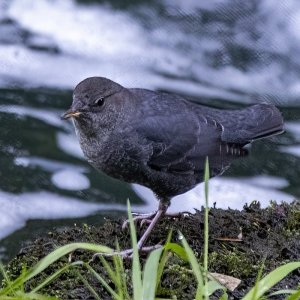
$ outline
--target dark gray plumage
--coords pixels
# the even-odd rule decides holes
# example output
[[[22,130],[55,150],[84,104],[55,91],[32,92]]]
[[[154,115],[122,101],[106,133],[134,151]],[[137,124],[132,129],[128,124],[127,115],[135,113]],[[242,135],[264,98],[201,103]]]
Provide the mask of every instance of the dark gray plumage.
[[[142,89],[128,89],[108,79],[100,77],[90,77],[78,84],[74,91],[71,109],[63,116],[73,117],[77,135],[82,149],[87,160],[97,169],[102,171],[112,177],[128,182],[139,183],[148,187],[156,193],[160,201],[168,203],[171,197],[186,192],[203,180],[204,160],[208,156],[212,177],[224,172],[233,160],[245,155],[248,151],[242,148],[254,140],[282,132],[283,128],[283,120],[281,114],[275,106],[267,104],[257,104],[241,110],[222,110],[210,108],[192,103],[179,96]]]

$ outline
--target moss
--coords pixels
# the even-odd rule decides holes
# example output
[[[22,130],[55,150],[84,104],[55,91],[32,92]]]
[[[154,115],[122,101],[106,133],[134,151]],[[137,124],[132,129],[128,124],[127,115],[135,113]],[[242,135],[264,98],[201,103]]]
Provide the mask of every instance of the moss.
[[[264,259],[265,261],[264,273],[269,272],[278,266],[289,261],[300,260],[299,221],[299,203],[289,205],[285,204],[279,205],[272,204],[268,209],[260,209],[259,203],[254,203],[241,211],[231,210],[211,209],[209,213],[210,230],[209,253],[209,271],[235,276],[243,280],[237,291],[231,294],[232,299],[240,299],[254,283],[259,269]],[[28,247],[24,248],[8,265],[8,273],[11,278],[18,276],[24,267],[30,267],[47,254],[59,246],[72,242],[86,242],[102,244],[114,248],[117,239],[122,250],[130,247],[130,238],[128,229],[121,231],[122,220],[115,221],[109,220],[103,226],[99,227],[90,226],[86,224],[81,227],[76,226],[66,229],[56,229],[44,236],[39,238]],[[166,218],[155,228],[148,242],[149,245],[164,241],[170,229],[174,232],[181,231],[196,254],[200,262],[202,262],[203,232],[204,223],[203,212],[196,211],[196,214],[178,219]],[[164,271],[158,292],[160,297],[177,297],[177,299],[192,299],[196,289],[194,277],[188,264],[180,259],[175,255],[171,255]],[[106,291],[85,269],[79,269],[68,271],[43,289],[45,293],[64,299],[94,299],[78,275],[79,271],[104,299],[110,299]],[[64,258],[50,266],[37,278],[33,278],[24,288],[28,290],[67,263],[68,257]],[[300,280],[300,272],[296,271],[279,283],[276,288],[296,288]],[[90,261],[92,253],[80,250],[72,253],[72,260]],[[114,287],[99,260],[95,260],[91,265],[95,270],[106,278],[110,286]],[[131,270],[131,261],[124,261],[129,292],[133,289],[130,284]],[[224,241],[219,238],[236,238],[242,230],[243,242]],[[173,234],[173,242],[178,242],[177,234]],[[138,228],[138,236],[142,235],[142,230]],[[142,256],[142,264],[146,258]]]
[[[175,297],[175,296],[179,299],[188,299],[195,294],[196,288],[196,281],[191,270],[187,264],[180,260],[175,256],[170,261],[166,266],[161,282],[160,286],[158,290],[158,295],[162,297]]]
[[[217,252],[211,252],[209,255],[209,270],[218,270],[219,273],[225,274],[242,279],[245,279],[254,274],[257,274],[258,271],[262,262],[257,262],[257,264],[253,264],[253,262],[249,256],[245,253],[239,251],[239,250],[235,248],[232,250],[228,250]]]
[[[299,236],[300,236],[300,208],[298,209],[293,209],[288,217],[286,227],[285,225],[285,230],[291,234],[295,234]]]

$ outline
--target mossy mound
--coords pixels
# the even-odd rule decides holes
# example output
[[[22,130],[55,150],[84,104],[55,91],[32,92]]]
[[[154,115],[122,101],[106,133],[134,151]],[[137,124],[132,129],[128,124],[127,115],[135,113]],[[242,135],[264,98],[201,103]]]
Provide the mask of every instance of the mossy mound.
[[[209,271],[233,276],[241,279],[243,283],[231,294],[231,299],[239,299],[254,285],[257,274],[263,261],[265,260],[264,274],[287,262],[300,260],[300,204],[295,202],[291,205],[285,204],[280,205],[272,204],[268,209],[260,209],[259,203],[254,203],[242,211],[232,210],[211,209],[209,213]],[[30,246],[23,249],[8,265],[9,274],[12,279],[21,273],[22,267],[29,267],[59,246],[74,242],[87,242],[101,244],[114,248],[117,239],[121,249],[130,248],[130,238],[128,230],[121,231],[122,220],[114,221],[108,220],[102,227],[95,227],[86,225],[82,227],[74,227],[62,230],[57,229],[45,236],[37,239]],[[184,235],[200,261],[202,261],[204,218],[204,213],[198,211],[193,215],[185,216],[178,219],[164,218],[154,230],[147,244],[152,245],[165,241],[169,230],[173,230],[173,241],[179,243],[176,233],[180,230]],[[178,299],[194,299],[195,291],[195,281],[188,264],[173,255],[166,266],[159,291],[159,296],[166,297],[176,295]],[[83,283],[78,275],[79,270],[103,299],[111,299],[103,287],[90,275],[79,269],[73,270],[71,269],[63,274],[56,280],[49,285],[43,288],[42,292],[64,299],[93,299],[92,295]],[[29,289],[64,265],[68,260],[67,256],[45,270],[41,276],[34,278],[25,287]],[[278,284],[275,289],[297,288],[300,281],[300,271],[296,270]],[[77,251],[71,255],[73,260],[89,261],[93,255],[89,252],[83,251]],[[90,265],[98,272],[105,275],[105,270],[97,259]],[[131,262],[125,260],[126,275],[130,290]],[[242,236],[242,241],[230,241],[236,239]],[[143,231],[138,229],[138,237]],[[143,262],[146,257],[142,257]]]

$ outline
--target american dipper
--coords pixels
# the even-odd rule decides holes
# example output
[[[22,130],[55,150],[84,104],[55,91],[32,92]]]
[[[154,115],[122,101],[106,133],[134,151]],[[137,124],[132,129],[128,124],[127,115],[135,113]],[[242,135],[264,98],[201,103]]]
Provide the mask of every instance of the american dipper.
[[[126,88],[117,83],[102,77],[92,77],[84,80],[77,85],[74,91],[72,106],[62,117],[67,118],[73,118],[75,128],[81,147],[86,158],[91,165],[110,176],[129,183],[137,183],[149,187],[156,195],[159,201],[159,209],[155,213],[141,216],[136,219],[146,218],[150,224],[137,245],[141,248],[154,226],[162,215],[165,215],[171,198],[190,190],[203,180],[205,160],[208,156],[211,176],[220,175],[227,169],[232,161],[247,154],[244,146],[255,140],[281,133],[283,129],[283,119],[280,112],[275,106],[268,104],[257,104],[240,110],[223,110],[207,107],[189,102],[180,96],[138,88]]]

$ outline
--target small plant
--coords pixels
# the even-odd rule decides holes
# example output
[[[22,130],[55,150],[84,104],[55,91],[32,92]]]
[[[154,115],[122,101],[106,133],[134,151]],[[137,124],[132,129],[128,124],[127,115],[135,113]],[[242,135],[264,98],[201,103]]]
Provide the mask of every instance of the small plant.
[[[196,288],[194,298],[198,300],[209,299],[217,290],[221,292],[220,300],[228,299],[226,288],[219,283],[208,271],[208,216],[209,212],[208,203],[208,190],[209,168],[208,160],[206,160],[204,177],[205,185],[205,201],[206,199],[204,234],[205,234],[204,245],[203,266],[200,265],[193,251],[188,244],[184,236],[178,232],[181,245],[171,242],[172,232],[168,236],[165,245],[151,252],[142,268],[138,250],[135,226],[132,217],[130,204],[128,200],[128,214],[133,252],[132,259],[131,275],[125,269],[118,244],[115,250],[104,246],[87,243],[74,243],[63,246],[55,250],[39,261],[35,266],[28,270],[24,269],[16,279],[11,280],[1,265],[0,270],[4,278],[5,285],[0,291],[0,299],[15,300],[35,299],[48,300],[57,298],[40,294],[41,290],[71,268],[93,296],[97,300],[103,299],[89,281],[87,273],[93,276],[98,283],[103,286],[113,300],[171,300],[176,298],[157,298],[156,296],[161,287],[161,283],[165,268],[171,256],[175,255],[184,262],[189,263],[191,269],[189,273],[195,276]],[[255,285],[241,300],[258,300],[280,295],[286,295],[286,300],[295,300],[300,299],[300,290],[281,290],[265,296],[273,286],[289,274],[300,267],[300,262],[291,262],[279,267],[262,278],[263,267],[260,269]],[[94,270],[89,262],[77,261],[67,263],[53,274],[49,276],[36,286],[25,292],[25,284],[34,277],[40,275],[45,269],[58,260],[79,249],[100,253],[99,258],[106,274],[100,274]],[[110,262],[106,256],[110,257]]]
[[[114,251],[107,247],[93,244],[85,243],[73,243],[60,247],[49,254],[37,263],[35,266],[28,270],[23,269],[22,273],[14,280],[12,282],[7,275],[7,274],[2,266],[0,270],[4,278],[5,282],[5,287],[0,290],[0,299],[20,299],[55,299],[51,297],[44,296],[37,294],[42,288],[56,279],[63,273],[69,269],[70,267],[74,267],[83,263],[81,262],[76,262],[67,264],[53,274],[48,277],[41,283],[30,291],[26,293],[24,287],[26,282],[27,282],[34,277],[39,275],[48,267],[53,263],[62,257],[76,250],[81,249],[90,251],[107,253],[111,253]]]

